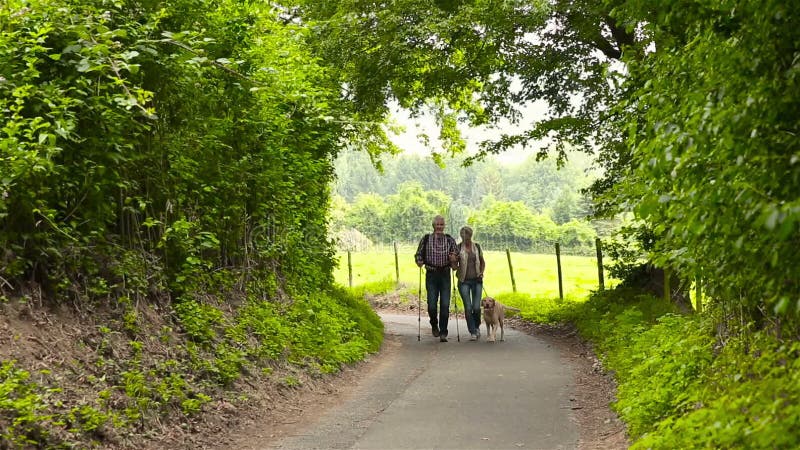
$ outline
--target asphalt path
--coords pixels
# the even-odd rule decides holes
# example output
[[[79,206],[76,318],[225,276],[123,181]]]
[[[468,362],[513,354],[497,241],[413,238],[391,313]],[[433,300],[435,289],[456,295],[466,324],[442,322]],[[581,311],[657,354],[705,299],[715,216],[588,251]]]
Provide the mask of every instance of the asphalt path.
[[[497,449],[572,449],[577,447],[578,437],[577,427],[571,416],[570,397],[572,386],[572,370],[562,363],[558,351],[536,337],[506,328],[505,342],[485,342],[485,329],[479,341],[470,341],[463,318],[458,321],[462,340],[457,339],[455,322],[451,317],[449,342],[443,343],[432,336],[425,316],[421,321],[421,338],[418,342],[418,316],[381,314],[387,333],[380,365],[369,372],[341,403],[327,410],[314,422],[268,447],[280,449]]]

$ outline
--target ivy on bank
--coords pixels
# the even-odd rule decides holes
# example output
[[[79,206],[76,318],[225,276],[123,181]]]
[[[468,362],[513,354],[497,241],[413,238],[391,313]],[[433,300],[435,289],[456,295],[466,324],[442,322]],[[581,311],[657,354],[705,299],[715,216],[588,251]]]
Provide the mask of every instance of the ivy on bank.
[[[130,3],[101,0],[8,0],[0,8],[0,304],[4,315],[39,291],[47,305],[67,306],[107,321],[70,343],[91,363],[56,363],[44,370],[8,359],[0,374],[0,447],[89,448],[140,435],[157,419],[196,414],[248,373],[270,376],[280,368],[313,374],[333,372],[377,349],[382,337],[380,321],[365,303],[331,287],[334,249],[326,234],[332,161],[347,137],[356,138],[375,125],[341,98],[341,85],[335,73],[321,66],[304,43],[304,28],[284,19],[274,5],[233,1],[181,0]],[[75,370],[87,374],[72,385],[82,396],[61,392],[61,382]],[[303,377],[287,374],[280,384],[296,385]],[[165,354],[153,353],[155,345],[169,346]]]
[[[363,359],[366,354],[377,351],[382,340],[383,328],[378,317],[366,302],[341,288],[325,293],[297,297],[292,303],[282,304],[250,297],[233,317],[208,304],[187,302],[177,309],[177,325],[186,331],[185,340],[166,327],[153,337],[144,318],[132,314],[132,319],[102,328],[96,341],[85,340],[79,343],[88,351],[81,359],[89,362],[78,374],[86,385],[63,388],[60,383],[69,378],[57,364],[45,370],[25,367],[14,361],[4,361],[0,370],[0,445],[10,448],[104,448],[112,444],[119,445],[144,431],[156,417],[181,421],[204,412],[204,405],[236,394],[238,380],[253,374],[276,385],[295,386],[301,381],[293,372],[306,372],[312,376],[339,371],[342,365]],[[153,354],[154,340],[170,347],[164,356]],[[68,390],[84,391],[77,403]],[[128,339],[127,344],[119,342],[121,335]]]
[[[795,428],[800,418],[800,346],[795,340],[779,341],[768,331],[739,334],[718,331],[724,323],[718,310],[706,315],[681,315],[673,313],[671,305],[629,292],[617,290],[594,295],[587,303],[573,304],[570,313],[582,335],[593,343],[607,370],[613,371],[618,384],[617,400],[613,407],[627,425],[635,449],[708,448],[794,448],[799,444]]]

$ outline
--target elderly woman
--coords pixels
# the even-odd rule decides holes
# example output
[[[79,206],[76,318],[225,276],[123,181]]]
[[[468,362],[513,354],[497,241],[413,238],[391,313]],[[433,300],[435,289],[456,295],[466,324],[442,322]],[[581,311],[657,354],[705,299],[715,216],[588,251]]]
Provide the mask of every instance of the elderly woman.
[[[463,226],[460,231],[461,241],[458,245],[458,265],[457,269],[458,289],[463,302],[467,326],[471,336],[470,340],[477,340],[480,336],[481,306],[482,281],[485,268],[485,263],[481,248],[477,243],[472,241],[473,231],[469,226]]]

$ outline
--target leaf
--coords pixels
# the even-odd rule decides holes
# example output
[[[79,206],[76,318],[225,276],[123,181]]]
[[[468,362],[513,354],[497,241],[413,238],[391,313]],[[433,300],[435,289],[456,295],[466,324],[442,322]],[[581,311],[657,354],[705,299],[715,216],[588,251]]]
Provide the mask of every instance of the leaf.
[[[76,66],[76,70],[81,73],[89,71],[90,67],[90,63],[88,59],[84,58],[80,60]]]
[[[66,54],[73,53],[80,53],[83,47],[79,44],[75,44],[67,46],[63,49],[62,53]]]
[[[787,312],[790,305],[790,299],[785,296],[779,299],[779,300],[775,305],[773,309],[775,313],[780,316],[785,314]]]

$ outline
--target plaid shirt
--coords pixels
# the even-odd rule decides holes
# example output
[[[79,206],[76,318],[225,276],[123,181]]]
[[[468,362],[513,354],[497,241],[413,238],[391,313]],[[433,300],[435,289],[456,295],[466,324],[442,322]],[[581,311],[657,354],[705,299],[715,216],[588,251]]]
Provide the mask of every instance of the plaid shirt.
[[[432,233],[427,235],[427,245],[424,245],[426,240],[425,236],[420,242],[415,257],[417,263],[423,262],[427,270],[435,270],[450,267],[449,256],[450,253],[458,253],[456,242],[452,237],[446,234],[440,234]]]

